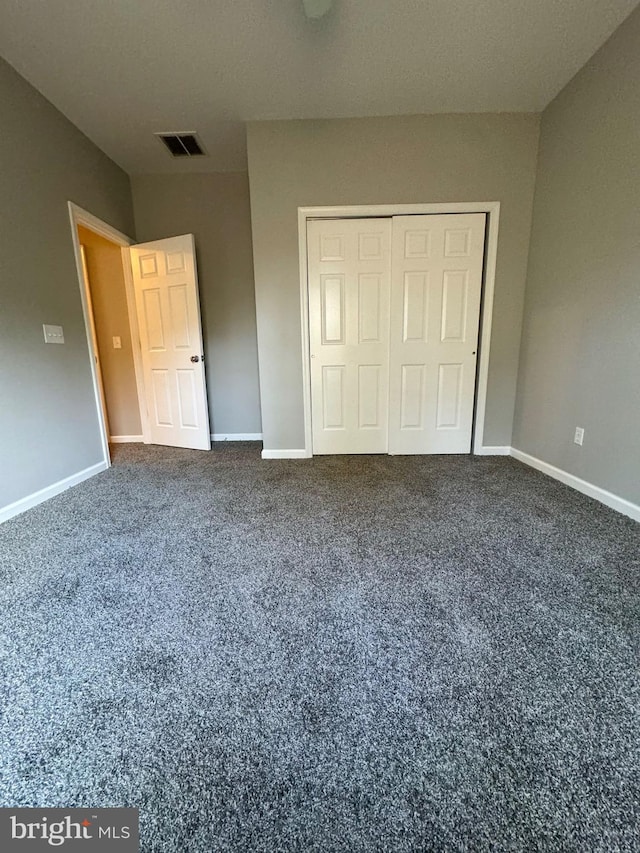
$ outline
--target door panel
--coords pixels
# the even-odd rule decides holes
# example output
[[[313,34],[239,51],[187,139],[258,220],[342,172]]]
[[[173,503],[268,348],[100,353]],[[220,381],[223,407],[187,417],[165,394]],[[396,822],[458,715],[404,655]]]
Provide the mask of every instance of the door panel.
[[[150,350],[161,351],[165,350],[164,333],[160,295],[160,290],[156,288],[147,288],[142,291],[144,314],[144,324],[146,329],[147,345]]]
[[[358,365],[358,399],[359,409],[358,426],[362,429],[379,429],[383,424],[383,419],[386,415],[387,406],[381,407],[380,386],[381,369],[380,365]]]
[[[359,343],[381,343],[380,313],[381,309],[381,275],[368,273],[359,275],[358,295],[359,323]]]
[[[155,414],[155,421],[152,417],[152,421],[159,425],[169,427],[173,427],[172,414],[172,410],[169,386],[169,375],[167,370],[152,369],[151,374],[152,390],[153,410]]]
[[[468,271],[444,271],[443,279],[441,338],[441,342],[465,342],[466,338],[467,305],[468,291]]]
[[[429,272],[409,272],[404,274],[403,313],[403,342],[427,342],[428,319],[427,314],[429,295]]]
[[[321,275],[322,323],[322,345],[344,344],[344,324],[345,316],[344,295],[344,276],[331,276]]]
[[[437,401],[436,426],[440,429],[458,429],[460,425],[461,405],[462,364],[439,364]]]
[[[169,303],[174,339],[174,347],[176,350],[183,349],[192,349],[192,344],[190,334],[190,328],[187,286],[184,284],[169,287]]]
[[[313,450],[314,454],[347,453],[386,453],[388,446],[388,388],[391,221],[387,219],[321,220],[308,222],[309,308]]]
[[[425,369],[423,365],[402,365],[401,372],[401,391],[400,422],[402,429],[422,429],[424,408],[423,403],[423,396]]]
[[[198,449],[211,449],[203,354],[203,349],[194,243],[191,234],[130,247],[131,260],[142,355],[145,390],[151,443]]]
[[[324,430],[338,429],[343,430],[345,426],[344,376],[345,369],[345,365],[322,366],[322,380],[323,424]]]
[[[396,454],[470,453],[484,245],[485,214],[449,214],[393,217],[389,397],[389,452]]]

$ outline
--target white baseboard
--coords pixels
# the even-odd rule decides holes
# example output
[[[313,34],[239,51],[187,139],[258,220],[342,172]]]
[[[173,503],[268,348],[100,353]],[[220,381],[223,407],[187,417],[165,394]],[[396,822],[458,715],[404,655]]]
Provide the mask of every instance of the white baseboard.
[[[109,443],[142,443],[144,439],[143,435],[120,435],[116,436],[109,436]]]
[[[286,449],[282,450],[278,449],[273,450],[263,449],[261,453],[262,459],[296,459],[309,458],[309,455],[305,449]]]
[[[619,512],[635,520],[640,522],[640,506],[637,505],[606,490],[515,448],[511,448],[511,456],[520,461],[538,470]]]
[[[211,434],[211,441],[262,441],[262,433],[248,433],[226,434],[219,433],[217,434]]]
[[[262,454],[262,459],[289,459],[310,458],[311,454],[304,449],[276,450],[263,449]],[[477,455],[509,456],[511,452],[510,446],[487,446],[473,452]]]
[[[109,468],[107,462],[103,461],[55,483],[4,507],[0,508],[0,523],[9,519],[41,503],[75,485]]]

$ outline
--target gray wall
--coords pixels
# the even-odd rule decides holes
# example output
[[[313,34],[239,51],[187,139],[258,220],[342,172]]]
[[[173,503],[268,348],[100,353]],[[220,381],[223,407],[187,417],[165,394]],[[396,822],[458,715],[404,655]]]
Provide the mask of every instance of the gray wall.
[[[129,178],[8,65],[0,59],[0,158],[2,179],[0,201],[0,508],[101,461],[102,455],[98,423],[67,205],[70,199],[127,234],[134,232]],[[42,323],[63,325],[65,337],[64,346],[44,344]]]
[[[544,112],[543,117],[513,446],[638,504],[640,500],[640,9],[632,15]],[[582,449],[572,442],[576,425],[586,429]]]
[[[486,445],[510,445],[511,439],[524,290],[534,186],[539,116],[527,114],[450,115],[314,121],[256,122],[248,126],[248,144],[264,447],[271,449],[296,449],[304,446],[297,214],[297,206],[494,201],[502,202],[486,419],[484,440]]]
[[[128,311],[121,247],[83,227],[78,227],[78,234],[85,251],[104,393],[106,402],[109,436],[140,436],[142,432]],[[121,348],[116,350],[113,346],[113,335],[121,338]]]
[[[202,316],[206,355],[206,370],[212,433],[261,433],[250,212],[248,179],[245,173],[208,174],[146,175],[131,178],[138,239],[143,242],[186,233],[195,235]]]

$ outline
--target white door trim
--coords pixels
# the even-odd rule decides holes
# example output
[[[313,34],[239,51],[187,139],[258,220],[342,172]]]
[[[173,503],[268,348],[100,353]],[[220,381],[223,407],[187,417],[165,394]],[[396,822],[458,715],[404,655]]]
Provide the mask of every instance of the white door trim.
[[[90,298],[86,291],[82,263],[82,258],[77,226],[81,225],[121,247],[127,305],[132,343],[132,349],[143,440],[148,443],[148,425],[146,408],[144,404],[144,392],[141,354],[131,270],[129,248],[134,242],[131,238],[69,200],[68,205],[74,251],[90,359],[92,380],[94,387],[104,461],[110,466],[109,437],[101,403],[99,378],[97,374],[93,352],[90,309]]]
[[[500,202],[486,202],[384,205],[377,205],[298,207],[298,228],[303,384],[305,442],[304,457],[312,457],[311,387],[307,250],[307,220],[314,219],[385,217],[420,214],[487,213],[485,267],[483,284],[480,326],[480,355],[478,369],[474,413],[473,454],[482,454],[484,446],[484,430],[493,309],[500,206]]]

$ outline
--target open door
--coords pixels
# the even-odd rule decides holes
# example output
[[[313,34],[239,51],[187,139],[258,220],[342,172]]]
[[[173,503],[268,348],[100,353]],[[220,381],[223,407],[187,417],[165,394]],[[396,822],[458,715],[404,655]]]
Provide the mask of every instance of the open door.
[[[148,415],[149,439],[150,443],[210,451],[211,445],[205,378],[204,355],[193,235],[184,235],[131,246],[130,250],[136,309],[141,348],[145,398]]]

